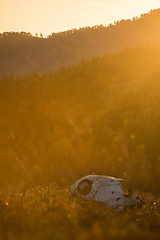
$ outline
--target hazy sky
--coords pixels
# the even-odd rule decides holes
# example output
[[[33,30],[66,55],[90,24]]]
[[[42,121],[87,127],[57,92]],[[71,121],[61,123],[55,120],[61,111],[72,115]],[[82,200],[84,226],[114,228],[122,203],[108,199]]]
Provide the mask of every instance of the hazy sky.
[[[131,18],[134,16],[138,16],[142,13],[148,12],[151,9],[155,9],[160,8],[160,0],[94,0],[0,0],[0,32],[9,31],[23,31],[30,32],[33,34],[42,32],[45,36],[53,32],[61,31],[73,28],[76,28],[88,26],[101,25],[99,24],[107,25],[114,22],[116,20]]]

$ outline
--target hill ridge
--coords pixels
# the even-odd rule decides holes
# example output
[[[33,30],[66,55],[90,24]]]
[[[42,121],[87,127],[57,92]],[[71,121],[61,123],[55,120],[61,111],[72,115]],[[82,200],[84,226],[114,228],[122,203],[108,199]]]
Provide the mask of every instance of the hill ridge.
[[[54,33],[47,38],[37,38],[30,35],[32,34],[23,32],[19,33],[7,33],[1,34],[0,41],[0,78],[6,75],[22,75],[35,72],[42,73],[52,72],[62,66],[67,66],[78,63],[83,58],[89,59],[97,56],[101,56],[108,53],[109,54],[118,52],[125,48],[136,46],[160,46],[160,9],[152,10],[147,14],[142,14],[140,18],[133,18],[133,20],[125,20],[117,21],[114,25],[110,25],[108,28],[101,25],[92,27],[82,28],[78,30],[73,29],[65,32]]]

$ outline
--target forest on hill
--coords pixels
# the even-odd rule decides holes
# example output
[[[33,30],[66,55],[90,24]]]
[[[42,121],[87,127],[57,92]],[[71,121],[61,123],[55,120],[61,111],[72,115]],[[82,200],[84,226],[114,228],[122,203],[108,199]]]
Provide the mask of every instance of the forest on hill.
[[[30,73],[49,73],[60,67],[79,63],[81,59],[88,59],[97,56],[101,56],[105,54],[110,54],[118,52],[127,47],[140,46],[160,46],[160,28],[158,27],[160,24],[160,9],[152,10],[147,14],[142,14],[140,18],[133,18],[133,20],[122,20],[109,25],[108,27],[102,26],[98,26],[82,28],[78,30],[74,29],[64,32],[54,33],[46,38],[33,37],[30,33],[20,32],[22,33],[8,32],[0,34],[0,78],[11,74],[15,76],[18,75],[22,75]]]
[[[1,149],[0,153],[1,165],[0,169],[1,183],[18,182],[43,183],[56,182],[61,185],[66,186],[83,176],[91,173],[110,175],[125,179],[133,189],[159,194],[160,175],[160,130],[159,126],[160,118],[160,113],[159,109],[160,101],[160,47],[138,47],[123,50],[119,53],[82,61],[77,65],[66,68],[63,67],[51,74],[31,74],[24,77],[6,77],[0,81],[0,128],[1,136],[0,141]]]

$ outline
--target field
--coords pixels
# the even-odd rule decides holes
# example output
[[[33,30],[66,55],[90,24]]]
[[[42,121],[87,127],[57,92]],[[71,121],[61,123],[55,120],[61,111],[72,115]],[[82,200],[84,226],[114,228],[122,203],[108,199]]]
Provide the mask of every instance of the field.
[[[104,209],[92,202],[88,202],[77,199],[70,198],[68,194],[68,189],[61,189],[53,184],[45,186],[28,186],[22,185],[1,187],[0,192],[0,239],[11,240],[24,240],[33,239],[38,240],[47,239],[62,240],[79,239],[79,240],[102,239],[159,239],[160,231],[160,199],[155,198],[153,195],[145,194],[141,195],[143,202],[142,208],[126,209],[126,211],[120,213],[114,212],[108,209]]]

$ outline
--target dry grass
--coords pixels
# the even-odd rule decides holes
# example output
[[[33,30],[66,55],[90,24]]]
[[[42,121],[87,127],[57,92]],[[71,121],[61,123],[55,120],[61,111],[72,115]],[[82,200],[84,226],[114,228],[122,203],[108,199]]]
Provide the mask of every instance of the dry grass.
[[[160,231],[160,200],[148,194],[141,195],[143,202],[143,207],[140,209],[136,208],[132,209],[128,209],[124,212],[120,213],[116,213],[106,209],[101,208],[93,202],[85,202],[79,199],[73,199],[69,198],[67,189],[60,189],[55,185],[51,184],[47,186],[9,186],[1,188],[0,193],[0,239],[9,240],[26,240],[31,239],[38,240],[45,239],[64,240],[77,239],[81,240],[98,239],[159,239]]]

